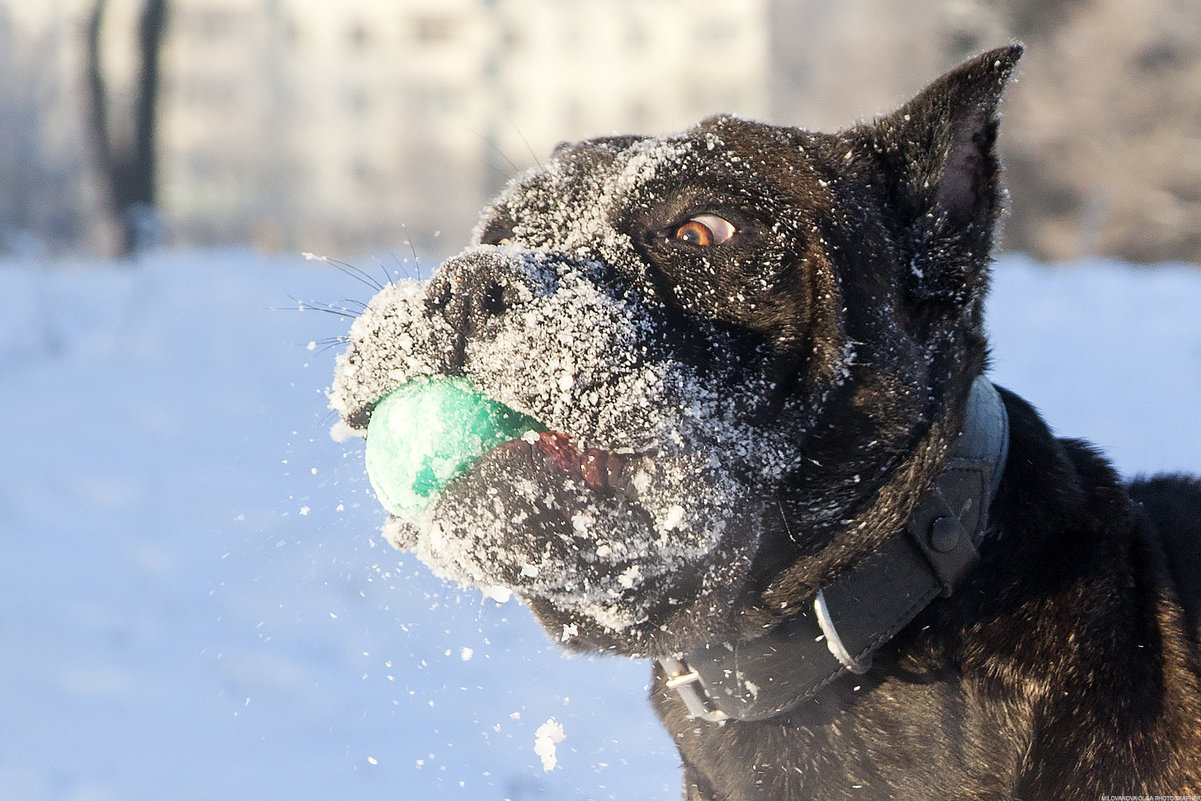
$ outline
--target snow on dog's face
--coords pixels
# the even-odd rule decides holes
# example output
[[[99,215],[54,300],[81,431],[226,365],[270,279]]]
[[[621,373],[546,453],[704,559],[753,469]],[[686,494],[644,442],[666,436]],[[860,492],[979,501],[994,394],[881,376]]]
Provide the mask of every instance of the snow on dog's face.
[[[604,138],[557,150],[551,162],[514,182],[482,216],[475,245],[444,264],[428,283],[403,282],[381,290],[352,328],[350,346],[339,359],[331,404],[351,429],[363,434],[375,403],[401,385],[421,376],[462,375],[481,393],[539,422],[546,430],[497,445],[444,488],[417,521],[390,519],[384,530],[395,544],[413,549],[438,575],[483,588],[505,587],[527,600],[551,632],[573,646],[666,655],[737,627],[738,609],[763,588],[760,578],[800,556],[816,554],[862,498],[878,488],[921,424],[929,358],[895,321],[897,256],[891,249],[870,181],[840,179],[852,154],[871,150],[864,142],[717,116],[676,138]],[[873,305],[847,310],[846,283],[874,297]],[[772,538],[771,557],[762,557],[764,538]],[[839,460],[822,465],[830,450]]]

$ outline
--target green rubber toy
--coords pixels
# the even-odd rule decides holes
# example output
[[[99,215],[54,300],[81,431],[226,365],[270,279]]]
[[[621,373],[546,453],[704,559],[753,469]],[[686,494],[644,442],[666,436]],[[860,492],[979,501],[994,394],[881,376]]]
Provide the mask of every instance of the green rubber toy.
[[[521,437],[527,432],[546,430],[537,421],[479,393],[468,380],[460,377],[424,377],[407,382],[380,401],[370,416],[366,438],[365,460],[367,473],[379,500],[392,514],[416,524],[445,485],[469,468],[488,451],[501,443]]]

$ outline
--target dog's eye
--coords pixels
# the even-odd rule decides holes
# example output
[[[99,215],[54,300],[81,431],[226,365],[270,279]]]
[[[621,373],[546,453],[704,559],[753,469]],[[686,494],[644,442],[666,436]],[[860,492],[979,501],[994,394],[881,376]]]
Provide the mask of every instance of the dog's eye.
[[[735,226],[723,218],[712,214],[703,214],[690,219],[675,231],[674,238],[683,243],[699,247],[709,247],[722,244],[731,238],[736,232]]]

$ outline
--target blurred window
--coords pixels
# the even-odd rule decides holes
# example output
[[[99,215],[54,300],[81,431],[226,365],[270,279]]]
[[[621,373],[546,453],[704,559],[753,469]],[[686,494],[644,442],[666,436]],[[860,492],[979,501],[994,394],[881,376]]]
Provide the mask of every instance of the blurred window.
[[[451,17],[428,15],[413,17],[411,22],[414,39],[419,43],[428,46],[448,43],[455,38],[456,30],[455,22]]]
[[[348,38],[352,48],[353,49],[360,52],[367,49],[371,44],[371,34],[366,25],[360,22],[356,22],[350,29],[348,33]]]
[[[721,48],[734,44],[738,30],[726,24],[724,20],[711,20],[705,19],[697,22],[693,32],[696,42],[703,47]]]
[[[505,25],[501,36],[502,50],[507,53],[513,53],[525,47],[527,43],[526,41],[525,32],[512,25]]]
[[[346,102],[351,114],[358,117],[364,117],[369,113],[373,104],[372,99],[368,91],[361,87],[350,87],[346,93]]]
[[[374,182],[375,174],[371,164],[367,160],[360,156],[356,156],[351,161],[348,171],[352,180],[356,185],[358,189],[363,190],[372,188]]]
[[[215,8],[199,9],[195,12],[196,28],[202,38],[211,39],[217,39],[229,36],[238,28],[238,20],[236,14],[231,9]]]
[[[282,31],[283,41],[289,46],[294,47],[300,45],[301,33],[298,24],[293,20],[288,20],[282,23]]]

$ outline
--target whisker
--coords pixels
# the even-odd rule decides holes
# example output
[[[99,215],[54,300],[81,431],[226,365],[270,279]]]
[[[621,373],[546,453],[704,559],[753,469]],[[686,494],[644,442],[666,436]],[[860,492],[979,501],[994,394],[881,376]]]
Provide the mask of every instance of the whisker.
[[[392,286],[395,284],[394,277],[394,273],[390,273],[386,265],[383,264],[382,260],[377,258],[377,265],[384,276],[388,286]],[[398,267],[402,264],[395,254],[390,252],[391,257],[396,263]]]
[[[408,273],[405,261],[393,252],[392,257],[396,266],[395,274],[399,275]],[[422,274],[421,266],[419,262],[414,265],[416,280],[421,281],[422,279],[421,272]],[[414,259],[418,258],[414,252]],[[410,246],[412,249],[412,244],[410,241]]]
[[[411,237],[408,236],[407,227],[402,222],[401,228],[407,238],[403,242],[409,247],[413,260],[415,268],[420,273],[421,262]]]
[[[506,178],[506,180],[510,180],[516,175],[523,171],[490,137],[477,131],[476,135],[492,150],[498,155],[508,164],[512,171],[511,173],[506,173],[493,163],[488,161],[484,161],[484,165],[490,167]]]
[[[383,283],[379,285],[378,279],[373,276],[372,281],[379,286],[379,290],[395,284],[392,276],[389,272],[387,267],[378,255],[373,254],[371,258],[380,275],[383,275]]]
[[[385,284],[380,284],[376,278],[361,268],[344,263],[333,262],[334,266],[348,276],[354,278],[370,288],[374,291],[378,292],[384,288]]]
[[[304,310],[318,311],[352,320],[358,319],[358,315],[349,311],[339,309],[310,306]]]
[[[781,519],[784,525],[785,531],[789,539],[795,544],[799,546],[801,544],[797,539],[793,532],[782,503],[782,500],[777,496],[776,500]]]
[[[421,269],[421,262],[416,250],[415,246],[411,239],[407,239],[403,241],[409,248],[413,259],[414,271],[419,274]]]
[[[377,292],[383,289],[385,285],[379,283],[377,279],[361,268],[346,262],[307,252],[302,254],[306,259],[318,261],[331,265],[347,276],[356,280]]]
[[[324,354],[331,350],[340,348],[344,345],[348,344],[351,340],[347,337],[339,337],[319,340],[315,343],[319,346],[317,352]]]
[[[495,164],[490,162],[481,162],[484,167],[503,178],[506,183],[513,180],[513,174],[507,172]]]
[[[509,123],[522,141],[537,167],[540,168],[543,166],[539,157],[532,147],[521,129],[516,123],[510,114],[506,113],[506,118]]]
[[[350,343],[352,339],[348,336],[340,335],[339,336],[327,337],[317,340],[309,344],[308,347],[319,348],[319,352],[323,353],[331,349],[343,346]]]
[[[294,297],[289,296],[297,305],[294,310],[303,311],[316,311],[334,315],[354,320],[360,316],[361,312],[355,312],[349,309],[339,307],[332,304],[318,304],[307,301],[300,300]],[[272,310],[288,310],[276,307]]]

